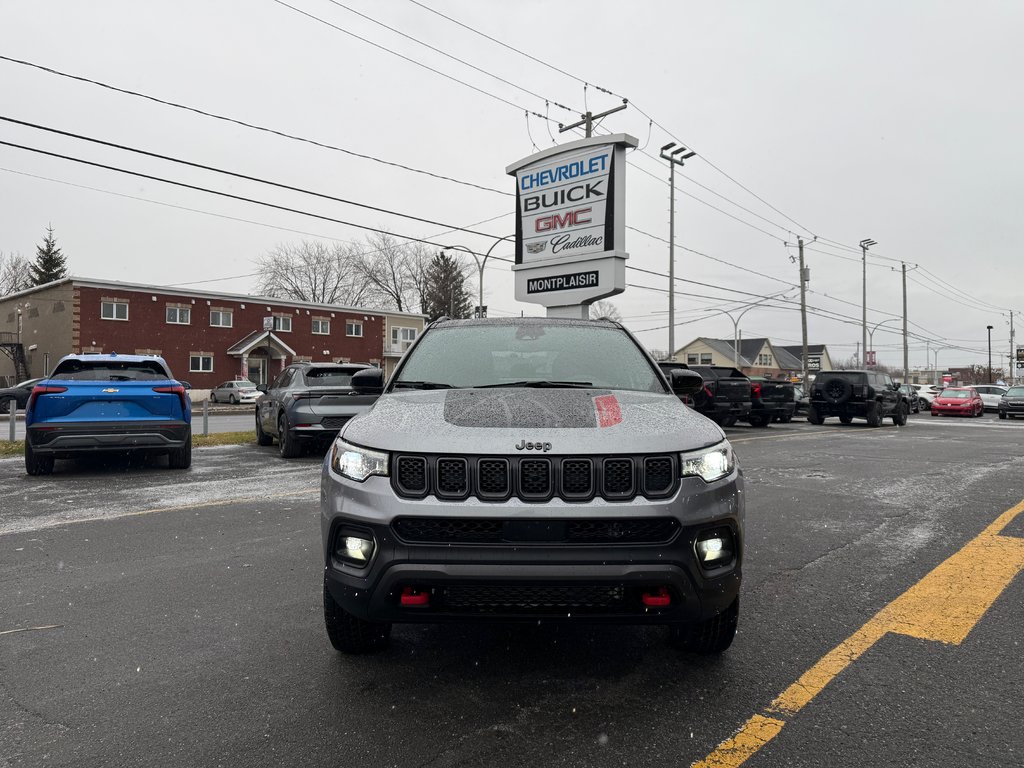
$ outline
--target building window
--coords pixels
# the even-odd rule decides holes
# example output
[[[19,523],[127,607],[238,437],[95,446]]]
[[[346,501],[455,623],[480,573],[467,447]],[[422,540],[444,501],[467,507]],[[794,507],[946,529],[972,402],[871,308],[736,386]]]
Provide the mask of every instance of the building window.
[[[276,331],[287,332],[291,332],[292,328],[292,319],[290,316],[282,315],[274,315],[274,324],[273,329]]]
[[[166,306],[166,322],[169,324],[190,324],[190,308],[186,307],[170,306]]]
[[[220,327],[229,328],[233,327],[233,310],[211,310],[210,315],[210,326],[215,327]]]
[[[760,366],[771,367],[772,365],[772,359],[770,354],[758,354],[757,364]]]
[[[312,333],[316,335],[330,335],[330,320],[319,318],[314,318],[312,321]]]
[[[416,338],[418,329],[405,327],[391,327],[391,345],[393,350],[404,352]]]
[[[128,320],[128,303],[116,301],[103,301],[101,304],[101,318],[111,320]]]
[[[347,320],[346,323],[346,336],[357,337],[363,337],[363,325],[361,321]]]
[[[700,353],[700,365],[712,365],[712,354],[708,353]]]
[[[212,355],[196,354],[191,354],[189,372],[213,372],[213,359]]]
[[[698,364],[699,358],[697,354],[687,354],[687,364]]]

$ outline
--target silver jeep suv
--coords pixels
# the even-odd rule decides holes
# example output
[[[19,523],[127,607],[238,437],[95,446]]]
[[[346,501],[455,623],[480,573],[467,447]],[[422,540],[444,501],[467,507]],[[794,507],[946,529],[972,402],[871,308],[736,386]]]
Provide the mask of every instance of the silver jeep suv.
[[[677,396],[700,389],[700,375],[688,370],[671,371],[667,380],[636,340],[617,322],[517,318],[506,320],[443,320],[430,325],[406,354],[385,387],[380,370],[370,369],[353,375],[352,388],[367,394],[384,392],[369,411],[348,421],[324,461],[321,486],[325,621],[330,642],[340,651],[359,654],[384,648],[393,622],[504,621],[578,621],[668,625],[673,643],[691,652],[718,653],[730,646],[738,621],[744,518],[743,480],[731,447],[719,426],[685,406]]]

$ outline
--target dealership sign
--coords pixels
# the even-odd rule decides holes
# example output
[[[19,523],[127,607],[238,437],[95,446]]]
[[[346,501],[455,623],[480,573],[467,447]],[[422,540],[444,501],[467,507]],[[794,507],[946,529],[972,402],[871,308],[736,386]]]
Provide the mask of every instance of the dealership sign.
[[[580,140],[534,154],[508,167],[506,171],[517,179],[517,210],[515,265],[517,299],[547,306],[549,315],[586,316],[586,305],[597,299],[622,292],[625,287],[625,179],[625,149],[637,146],[636,138],[623,134]]]

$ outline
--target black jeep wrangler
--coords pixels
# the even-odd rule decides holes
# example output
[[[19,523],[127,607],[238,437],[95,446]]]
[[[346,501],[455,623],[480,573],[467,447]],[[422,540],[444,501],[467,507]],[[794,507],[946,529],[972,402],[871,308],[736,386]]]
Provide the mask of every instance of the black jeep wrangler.
[[[829,371],[818,374],[812,386],[807,421],[813,424],[821,424],[826,417],[837,416],[843,424],[850,424],[854,418],[865,418],[870,426],[881,427],[884,418],[891,417],[896,426],[906,425],[909,411],[908,401],[900,390],[898,383],[894,383],[888,374],[872,371]]]

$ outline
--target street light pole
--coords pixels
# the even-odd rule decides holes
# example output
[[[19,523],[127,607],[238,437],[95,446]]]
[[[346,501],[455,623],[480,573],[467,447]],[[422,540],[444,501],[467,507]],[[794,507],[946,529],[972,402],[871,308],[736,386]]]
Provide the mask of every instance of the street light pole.
[[[871,329],[869,331],[869,343],[873,350],[873,333],[882,325],[889,322],[895,322],[900,320],[900,318],[889,318],[878,323]],[[875,366],[877,369],[877,356],[876,354],[875,362]],[[866,354],[865,357],[866,360]]]
[[[992,385],[992,364],[991,341],[991,333],[993,329],[993,325],[987,325],[988,339],[988,383]]]
[[[734,347],[734,367],[739,368],[739,324],[744,314],[763,303],[777,298],[788,299],[786,292],[781,292],[777,294],[770,295],[751,303],[747,306],[734,318],[732,313],[736,310],[709,309],[704,311],[727,315],[734,324],[733,349]]]
[[[862,340],[863,360],[866,361],[867,357],[867,346],[868,342],[867,325],[866,294],[866,254],[869,247],[878,243],[869,238],[863,240],[859,243],[862,250]]]
[[[697,154],[683,146],[679,146],[673,141],[661,147],[660,157],[668,161],[670,169],[670,226],[669,249],[669,316],[668,343],[670,359],[674,359],[675,352],[674,333],[675,320],[674,287],[675,274],[674,263],[674,225],[675,211],[674,196],[675,188],[674,181],[675,165],[683,166],[685,160]]]
[[[488,258],[496,247],[503,242],[505,242],[506,238],[499,238],[486,252],[481,260],[476,252],[462,245],[450,245],[442,247],[442,251],[447,250],[461,250],[470,254],[474,259],[478,268],[479,280],[479,289],[478,312],[482,318],[484,312],[483,297],[484,269]]]

